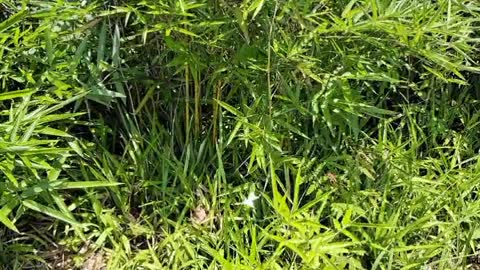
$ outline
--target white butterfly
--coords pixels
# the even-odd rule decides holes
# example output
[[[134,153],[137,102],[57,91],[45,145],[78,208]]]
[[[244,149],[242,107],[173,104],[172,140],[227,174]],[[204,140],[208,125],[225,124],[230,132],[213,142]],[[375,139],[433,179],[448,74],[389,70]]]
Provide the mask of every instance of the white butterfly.
[[[250,192],[247,199],[246,199],[241,203],[244,205],[248,206],[252,208],[254,208],[254,201],[258,199],[260,197],[256,195],[255,194],[254,192]]]

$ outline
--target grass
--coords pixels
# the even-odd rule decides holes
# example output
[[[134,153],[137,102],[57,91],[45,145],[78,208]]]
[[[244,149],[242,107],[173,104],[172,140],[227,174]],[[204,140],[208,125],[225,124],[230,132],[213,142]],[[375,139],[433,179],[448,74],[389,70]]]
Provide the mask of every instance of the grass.
[[[24,1],[0,0],[0,243],[0,269],[385,269],[470,269],[478,265],[480,206],[478,194],[480,176],[478,35],[480,2],[465,0],[358,0],[344,1],[316,0],[83,1]]]

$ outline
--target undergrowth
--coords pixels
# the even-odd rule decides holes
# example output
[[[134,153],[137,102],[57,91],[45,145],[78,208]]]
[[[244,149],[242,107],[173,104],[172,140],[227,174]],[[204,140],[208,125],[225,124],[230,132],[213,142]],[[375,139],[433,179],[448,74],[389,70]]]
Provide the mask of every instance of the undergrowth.
[[[478,56],[480,2],[473,0],[155,0],[71,1],[0,0],[0,219],[0,269],[465,269],[479,265],[480,213],[479,187],[480,177],[479,67]]]

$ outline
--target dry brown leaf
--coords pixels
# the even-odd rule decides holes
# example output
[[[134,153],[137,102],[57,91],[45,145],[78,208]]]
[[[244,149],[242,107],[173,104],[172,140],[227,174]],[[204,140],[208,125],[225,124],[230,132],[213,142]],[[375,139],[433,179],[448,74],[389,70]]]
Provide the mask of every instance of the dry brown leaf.
[[[208,213],[206,209],[202,206],[197,206],[193,211],[191,215],[192,221],[198,224],[201,224],[207,221]]]
[[[102,270],[106,269],[106,265],[104,259],[103,252],[99,252],[90,256],[84,264],[82,269],[85,270]]]

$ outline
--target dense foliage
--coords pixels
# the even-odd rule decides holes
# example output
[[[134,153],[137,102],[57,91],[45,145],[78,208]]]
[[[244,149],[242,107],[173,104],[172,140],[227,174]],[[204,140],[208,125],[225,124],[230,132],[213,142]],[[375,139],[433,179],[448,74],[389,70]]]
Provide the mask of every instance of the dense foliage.
[[[0,223],[0,269],[215,269],[463,269],[480,260],[476,253],[480,247],[480,201],[478,197],[480,178],[480,126],[479,51],[480,3],[476,0],[115,0],[107,1],[0,0]]]

